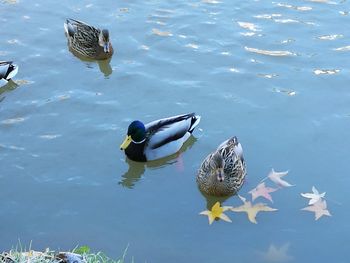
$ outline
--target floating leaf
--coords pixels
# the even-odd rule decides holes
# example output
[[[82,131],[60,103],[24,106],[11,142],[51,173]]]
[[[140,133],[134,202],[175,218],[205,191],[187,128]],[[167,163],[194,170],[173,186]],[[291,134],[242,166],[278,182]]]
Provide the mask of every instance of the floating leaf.
[[[327,204],[325,200],[320,199],[319,201],[318,201],[314,204],[301,209],[301,210],[313,212],[315,213],[315,220],[317,220],[323,216],[323,215],[330,216],[331,216],[330,212],[327,209]]]
[[[324,192],[321,194],[320,195],[318,191],[313,185],[312,190],[313,193],[301,193],[301,197],[302,196],[306,198],[310,199],[309,203],[307,204],[312,205],[314,204],[320,200],[325,197],[326,192]]]
[[[257,224],[256,217],[258,212],[263,211],[276,211],[279,209],[272,208],[262,203],[258,203],[254,205],[249,201],[246,201],[246,199],[244,197],[240,196],[239,197],[242,201],[244,204],[238,207],[230,207],[231,211],[238,212],[246,212],[249,220],[251,222]]]
[[[288,171],[281,172],[277,172],[272,168],[271,172],[269,173],[268,178],[276,184],[283,187],[290,187],[295,185],[292,185],[286,181],[281,179],[281,177],[283,177],[287,175],[288,173]]]
[[[206,210],[201,212],[200,214],[203,215],[207,215],[209,220],[209,224],[212,224],[215,219],[218,218],[219,218],[227,222],[232,222],[228,216],[223,213],[223,212],[228,210],[231,208],[226,206],[222,207],[221,207],[219,202],[216,202],[210,211]]]
[[[252,195],[252,201],[253,201],[260,196],[265,198],[272,202],[273,202],[272,198],[270,194],[271,193],[276,191],[279,189],[274,188],[266,187],[264,182],[262,182],[255,188],[248,192]]]

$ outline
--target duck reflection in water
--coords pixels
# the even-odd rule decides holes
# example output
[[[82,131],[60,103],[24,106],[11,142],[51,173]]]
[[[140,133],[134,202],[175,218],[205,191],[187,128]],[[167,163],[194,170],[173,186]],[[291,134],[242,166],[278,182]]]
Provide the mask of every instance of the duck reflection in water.
[[[5,96],[1,95],[7,92],[7,91],[11,91],[17,88],[18,87],[20,86],[12,80],[9,80],[6,85],[0,87],[0,102],[2,102],[5,98],[7,96],[3,95]]]
[[[207,210],[211,210],[215,203],[218,202],[221,204],[224,202],[233,195],[225,196],[214,196],[208,195],[201,191],[200,191],[203,196],[206,200],[206,206]]]
[[[97,63],[99,67],[99,70],[103,73],[105,77],[107,77],[112,74],[113,71],[111,66],[110,64],[111,58],[103,60],[95,60],[83,57],[73,53],[74,57],[75,56],[85,63],[88,68],[93,68],[93,63]]]
[[[135,185],[141,178],[147,168],[152,169],[159,169],[168,165],[179,164],[181,165],[182,159],[182,153],[191,148],[197,140],[192,134],[178,152],[174,154],[164,158],[153,161],[145,162],[137,162],[133,161],[126,157],[126,162],[129,166],[128,171],[122,175],[122,178],[119,184],[125,187],[132,189]]]

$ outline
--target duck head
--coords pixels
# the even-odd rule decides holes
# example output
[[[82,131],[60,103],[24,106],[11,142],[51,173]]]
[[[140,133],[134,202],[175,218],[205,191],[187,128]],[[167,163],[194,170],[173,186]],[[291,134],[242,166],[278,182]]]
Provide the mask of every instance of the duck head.
[[[224,171],[225,162],[222,156],[219,152],[216,152],[213,156],[211,161],[212,175],[218,182],[222,182],[225,180],[225,176]]]
[[[100,32],[99,37],[99,44],[102,48],[103,47],[105,53],[109,53],[110,51],[110,46],[109,35],[109,31],[106,29],[104,29]]]
[[[135,120],[137,121],[134,121],[129,125],[127,135],[124,141],[121,145],[120,148],[121,150],[125,150],[129,145],[132,142],[136,144],[139,144],[144,142],[146,138],[146,129],[144,125],[141,121]]]

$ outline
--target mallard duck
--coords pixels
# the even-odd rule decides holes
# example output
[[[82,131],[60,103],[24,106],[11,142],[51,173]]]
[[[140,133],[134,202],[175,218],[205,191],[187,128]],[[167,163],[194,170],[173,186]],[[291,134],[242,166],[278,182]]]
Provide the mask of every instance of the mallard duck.
[[[126,138],[120,147],[125,153],[129,159],[141,162],[150,161],[162,158],[173,154],[179,151],[185,141],[189,138],[193,131],[200,121],[200,116],[190,113],[157,120],[144,125],[141,121],[136,120],[129,125]]]
[[[101,60],[110,58],[113,54],[113,49],[111,44],[109,40],[109,31],[106,29],[101,30],[80,21],[72,19],[67,19],[64,25],[65,33],[67,37],[69,49],[75,54],[92,59]]]
[[[241,145],[236,137],[233,137],[225,141],[213,152],[206,157],[202,163],[198,172],[196,180],[200,190],[208,195],[219,196],[225,196],[237,193],[243,184],[246,173],[246,165],[243,156],[243,150]]]
[[[12,63],[14,62],[11,61],[0,61],[0,86],[2,86],[6,85],[8,81],[16,75],[18,71],[18,66]]]

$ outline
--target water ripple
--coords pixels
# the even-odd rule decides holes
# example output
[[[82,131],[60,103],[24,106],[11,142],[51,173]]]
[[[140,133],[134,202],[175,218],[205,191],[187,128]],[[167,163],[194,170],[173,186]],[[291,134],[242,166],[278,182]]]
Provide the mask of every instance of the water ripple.
[[[345,46],[333,49],[333,50],[338,51],[350,51],[350,44],[349,46]]]
[[[19,117],[17,118],[13,118],[4,120],[0,123],[8,125],[11,124],[19,123],[24,121],[28,118]]]
[[[153,27],[152,32],[154,35],[163,36],[173,36],[173,34],[171,32],[167,31],[162,31],[158,29],[154,28]]]
[[[260,27],[254,24],[255,23],[243,22],[237,22],[239,26],[245,29],[250,30],[256,32],[256,31],[260,31],[262,30],[258,28]]]
[[[55,139],[62,136],[61,134],[42,134],[44,135],[40,135],[39,138],[44,139],[50,140]]]
[[[271,56],[295,56],[296,54],[292,52],[288,51],[276,51],[264,50],[255,48],[245,47],[245,51],[246,49],[247,51],[259,54]]]
[[[260,15],[256,15],[253,17],[260,19],[273,19],[277,17],[281,17],[283,15],[279,14],[262,14]]]
[[[308,11],[312,10],[312,7],[308,6],[296,6],[288,4],[282,3],[277,3],[277,6],[284,7],[286,8],[295,10],[300,11]]]
[[[341,34],[334,34],[332,35],[324,35],[317,37],[318,39],[323,40],[334,40],[345,37]]]
[[[332,75],[340,72],[340,70],[338,69],[316,69],[315,71],[314,69],[314,74],[318,75],[325,74]]]

